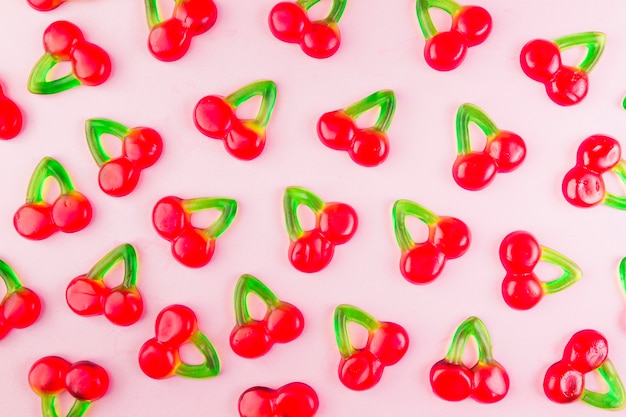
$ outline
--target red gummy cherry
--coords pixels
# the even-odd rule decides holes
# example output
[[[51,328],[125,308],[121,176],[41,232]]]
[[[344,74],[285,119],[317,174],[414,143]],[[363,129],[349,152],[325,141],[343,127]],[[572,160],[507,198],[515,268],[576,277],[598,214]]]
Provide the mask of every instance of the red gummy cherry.
[[[221,97],[217,96],[205,96],[196,105],[194,109],[194,123],[200,132],[209,137],[217,139],[223,139],[230,131],[233,121],[236,117],[232,106]]]
[[[263,322],[257,321],[253,321],[235,327],[230,335],[230,344],[233,351],[239,356],[247,358],[254,358],[262,356],[269,351],[272,345],[272,340]]]
[[[167,19],[157,24],[151,29],[148,40],[148,46],[150,51],[154,57],[162,61],[168,62],[177,60],[186,54],[190,46],[191,38],[187,29],[179,19]]]
[[[452,28],[466,37],[468,47],[475,46],[484,42],[490,33],[492,28],[492,20],[491,16],[486,9],[478,6],[465,6],[453,17]]]
[[[399,361],[405,354],[408,348],[409,341],[407,331],[401,326],[392,322],[381,322],[379,327],[375,329],[368,343],[368,350],[380,361],[383,366],[388,366],[393,365]]]
[[[541,255],[541,247],[535,238],[527,232],[523,231],[516,231],[507,235],[500,244],[499,253],[501,262],[507,271],[518,274],[527,274],[533,271],[540,259]]]
[[[349,205],[342,203],[328,203],[321,212],[319,216],[319,229],[331,242],[337,245],[345,243],[350,240],[356,231],[358,224],[358,218],[355,210]]]
[[[584,374],[599,368],[605,361],[608,355],[608,343],[605,337],[595,330],[587,329],[575,333],[568,342],[564,350],[563,361],[569,364],[575,370]]]
[[[459,365],[448,362],[444,359],[434,364],[430,372],[430,381],[433,392],[441,398],[448,401],[460,401],[466,399],[471,395],[472,391],[473,376],[471,371],[463,365]]]
[[[50,11],[56,8],[65,2],[67,0],[27,0],[30,6],[36,10],[41,11]]]
[[[470,232],[466,224],[457,218],[451,217],[440,217],[431,229],[430,233],[429,240],[436,247],[449,259],[454,259],[460,257],[468,250],[470,242]]]
[[[548,96],[556,103],[562,106],[568,106],[573,105],[579,102],[586,96],[588,89],[588,78],[587,73],[580,69],[564,66],[562,66],[556,73],[552,79],[545,84]]]
[[[10,324],[4,319],[2,306],[0,304],[0,340],[1,340],[8,335],[12,328]]]
[[[299,382],[295,382],[286,385],[277,390],[275,400],[276,415],[281,416],[313,417],[319,408],[319,400],[317,394],[309,385]]]
[[[468,47],[466,38],[460,33],[456,31],[445,31],[437,34],[426,41],[424,52],[424,56],[427,63],[431,68],[440,71],[449,71],[458,67],[464,60]]]
[[[523,161],[526,155],[526,145],[522,138],[517,134],[507,131],[500,131],[493,139],[489,140],[486,146],[485,152],[493,158],[497,167],[497,172],[509,172],[517,168]]]
[[[384,366],[381,363],[369,350],[358,350],[347,358],[342,358],[339,365],[339,377],[341,381],[347,388],[359,391],[369,389],[378,383],[381,377]]]
[[[522,69],[527,76],[533,80],[545,83],[553,78],[562,65],[560,52],[558,46],[553,42],[547,40],[537,39],[526,43],[522,49],[520,56],[520,62]]]
[[[160,157],[162,153],[163,143],[160,134],[154,129],[146,127],[137,128],[131,129],[123,141],[122,148],[122,155],[132,162],[138,168],[143,169],[152,166]]]
[[[154,379],[163,379],[173,374],[176,369],[178,359],[178,355],[176,350],[173,346],[160,343],[155,339],[150,339],[140,347],[139,358],[139,364],[142,371],[148,376]]]
[[[49,25],[44,32],[43,37],[44,49],[58,60],[69,60],[71,52],[77,42],[84,39],[82,32],[77,26],[70,22],[66,21],[56,21]]]
[[[68,392],[75,398],[82,401],[94,401],[103,397],[107,392],[109,385],[109,378],[107,372],[100,366],[94,363],[87,361],[73,363],[66,375],[65,381]]]
[[[33,324],[41,314],[41,303],[40,299],[34,291],[23,287],[18,290],[5,297],[3,301],[3,315],[6,322],[14,328],[24,328]]]
[[[98,180],[99,185],[103,192],[109,195],[117,197],[128,195],[135,189],[138,183],[139,179],[140,170],[135,168],[134,163],[124,156],[109,160],[102,165],[99,171]]]
[[[109,289],[104,284],[102,280],[94,280],[90,279],[85,276],[79,276],[71,281],[66,290],[66,300],[71,310],[77,314],[83,316],[88,316],[103,314],[105,296],[109,293]]]
[[[2,95],[2,90],[0,86],[0,139],[4,140],[13,139],[21,131],[22,127],[23,119],[21,111],[17,105],[10,99]]]
[[[301,6],[293,2],[282,2],[275,5],[270,12],[268,20],[270,29],[273,35],[278,39],[284,42],[291,43],[299,43],[303,36],[306,26],[310,23],[305,11]]]
[[[542,299],[544,292],[541,283],[533,273],[525,274],[517,274],[507,273],[502,283],[502,296],[507,305],[518,310],[526,310],[532,308]]]
[[[153,226],[161,237],[171,241],[182,233],[182,231],[190,226],[187,215],[182,206],[182,199],[175,197],[169,196],[163,198],[157,202],[153,210],[152,217]]]
[[[275,391],[265,387],[254,387],[248,389],[239,397],[238,406],[240,417],[273,417],[277,415],[274,405]]]
[[[373,128],[356,131],[349,153],[350,157],[357,163],[366,167],[371,167],[379,165],[387,158],[389,151],[389,142],[386,134]]]
[[[562,185],[562,191],[565,198],[570,204],[579,207],[591,207],[601,203],[605,197],[605,187],[604,182],[600,174],[593,172],[586,168],[579,166],[574,166],[565,176]]]
[[[215,239],[207,239],[196,230],[192,229],[187,229],[172,241],[171,251],[175,259],[188,267],[197,268],[204,266],[209,263],[213,255],[215,248]]]
[[[509,377],[505,369],[496,361],[491,364],[485,364],[479,363],[470,370],[473,374],[473,390],[471,396],[477,401],[483,403],[493,403],[499,401],[506,396],[509,388]]]
[[[584,388],[584,375],[580,372],[574,369],[563,361],[555,362],[547,371],[543,383],[543,388],[546,395],[550,400],[559,403],[569,403],[579,399]]]
[[[620,162],[621,156],[621,146],[615,139],[604,135],[594,135],[585,139],[579,146],[577,153],[577,164],[597,173],[601,174],[610,170],[616,166]]]
[[[188,29],[191,36],[195,36],[206,32],[214,25],[217,19],[217,8],[215,4],[212,0],[183,0],[176,3],[173,13],[173,18],[181,21],[183,26]]]
[[[335,54],[340,45],[340,35],[339,30],[336,24],[331,22],[318,21],[320,22],[313,22],[305,27],[303,36],[300,45],[302,50],[308,55],[314,58],[322,59],[327,58]]]
[[[28,203],[21,206],[16,212],[13,219],[15,230],[22,236],[34,240],[42,240],[53,234],[57,229],[52,220],[51,210],[51,206],[43,202],[41,203]]]
[[[410,250],[402,254],[400,261],[400,269],[403,277],[413,284],[423,284],[428,283],[435,279],[441,272],[445,263],[445,257],[444,253],[430,242],[418,244]]]
[[[74,75],[83,85],[92,86],[96,86],[102,84],[109,78],[111,71],[111,63],[109,55],[100,47],[91,43],[83,42],[77,42],[70,53],[70,58],[72,62],[72,66]]]
[[[40,359],[33,364],[29,371],[28,378],[29,384],[34,391],[41,395],[55,396],[66,390],[65,377],[71,366],[69,362],[62,358],[55,356],[49,356]]]
[[[106,298],[104,304],[104,315],[114,324],[122,326],[128,326],[137,322],[143,313],[143,302],[140,293],[135,289],[129,289],[119,288],[110,292]]]
[[[291,304],[283,302],[281,302],[278,306],[271,309],[268,313],[265,321],[268,333],[272,340],[278,343],[286,343],[295,339],[302,333],[304,325],[304,318],[300,310]]]
[[[242,160],[251,160],[259,156],[263,151],[265,144],[265,129],[261,128],[253,121],[244,121],[234,120],[231,128],[224,140],[226,150],[233,156]]]
[[[459,155],[455,161],[453,167],[453,176],[456,183],[463,188],[469,190],[474,191],[482,189],[485,187],[494,179],[497,168],[494,159],[488,154],[484,152],[473,152],[463,155]]]
[[[318,272],[329,264],[333,256],[335,245],[324,235],[317,229],[305,232],[302,236],[290,244],[289,251],[289,258],[293,266],[300,271],[309,273]]]
[[[345,112],[338,110],[323,114],[320,118],[317,125],[317,130],[318,136],[322,143],[331,149],[342,150],[347,150],[352,146],[357,128],[353,120]]]
[[[88,200],[81,194],[75,191],[59,196],[55,201],[52,207],[51,214],[53,222],[61,231],[68,233],[73,233],[84,229],[90,222],[92,218],[92,207]]]
[[[197,329],[197,319],[195,313],[188,307],[181,305],[171,305],[162,310],[157,317],[155,326],[156,340],[160,343],[175,346],[180,346],[188,341]]]

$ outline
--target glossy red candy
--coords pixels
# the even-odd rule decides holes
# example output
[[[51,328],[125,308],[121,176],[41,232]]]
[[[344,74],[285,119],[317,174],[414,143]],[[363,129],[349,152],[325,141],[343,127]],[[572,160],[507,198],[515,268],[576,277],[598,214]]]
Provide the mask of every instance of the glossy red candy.
[[[41,11],[49,11],[54,9],[58,7],[68,0],[26,0],[29,5],[36,10]]]
[[[4,261],[0,259],[0,276],[6,288],[6,292],[3,298],[0,302],[0,340],[7,336],[11,329],[20,329],[28,327],[36,322],[41,313],[42,305],[40,298],[35,292],[28,288],[23,287],[18,277],[13,269]]]
[[[1,85],[0,87],[0,140],[6,140],[11,139],[17,136],[20,132],[22,128],[23,120],[22,112],[15,102],[6,96]]]
[[[278,417],[282,416],[299,417],[313,417],[316,413],[319,407],[319,399],[314,389],[305,383],[299,382],[293,382],[276,389],[258,386],[250,388],[243,392],[239,398],[238,405],[238,409],[240,417]]]

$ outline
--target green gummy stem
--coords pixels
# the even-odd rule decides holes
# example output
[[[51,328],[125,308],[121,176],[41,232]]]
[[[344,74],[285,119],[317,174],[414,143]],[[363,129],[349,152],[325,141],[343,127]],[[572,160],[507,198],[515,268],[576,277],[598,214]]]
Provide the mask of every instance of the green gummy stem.
[[[468,338],[472,337],[476,340],[478,351],[478,362],[488,364],[494,363],[492,352],[491,340],[487,329],[483,322],[478,317],[470,317],[461,324],[457,329],[454,335],[449,350],[444,359],[450,363],[461,364],[466,343]]]
[[[198,198],[196,199],[183,200],[181,204],[183,208],[187,213],[191,213],[203,210],[214,209],[221,211],[219,218],[208,228],[200,232],[208,239],[217,239],[229,226],[232,222],[236,214],[237,208],[237,203],[235,200],[224,198]]]
[[[344,112],[353,119],[357,118],[362,114],[375,107],[380,107],[380,112],[378,118],[373,126],[380,131],[385,132],[388,130],[394,115],[396,106],[396,98],[394,92],[390,90],[382,90],[376,92],[353,104],[344,109]]]
[[[261,95],[262,98],[259,110],[256,117],[253,120],[262,128],[266,127],[269,122],[275,104],[277,91],[276,85],[273,81],[267,80],[262,80],[250,84],[236,91],[229,96],[225,97],[225,101],[236,108],[244,102],[257,95]]]
[[[419,24],[423,34],[426,40],[430,39],[438,33],[430,15],[429,10],[431,8],[438,8],[453,16],[459,12],[462,7],[454,1],[448,0],[417,0],[416,5],[416,12]]]
[[[607,359],[597,370],[608,385],[608,392],[604,393],[600,393],[594,392],[584,389],[580,398],[584,402],[598,408],[610,410],[618,410],[624,407],[625,401],[625,396],[624,387],[617,371],[611,361]]]
[[[59,185],[61,195],[65,195],[75,190],[74,189],[71,180],[65,169],[64,169],[59,162],[49,157],[45,157],[40,162],[35,169],[28,186],[26,199],[26,203],[37,203],[43,201],[43,187],[45,180],[49,177],[55,178]]]
[[[333,0],[332,6],[327,17],[323,20],[326,22],[332,22],[337,23],[341,18],[344,12],[348,0]],[[321,0],[298,0],[297,4],[307,11]]]
[[[601,56],[605,45],[606,37],[603,33],[597,32],[585,32],[566,36],[554,40],[554,42],[561,51],[572,47],[583,46],[587,48],[587,52],[583,60],[578,66],[579,69],[585,72],[590,72],[597,63]]]
[[[202,332],[197,331],[190,337],[190,342],[201,352],[205,359],[204,363],[200,365],[189,365],[181,362],[177,367],[175,373],[179,376],[198,379],[213,377],[219,374],[220,370],[220,366],[219,359],[215,350],[211,343]]]
[[[152,28],[161,22],[158,9],[157,0],[145,0],[145,7],[147,19],[148,24],[150,28]]]
[[[268,287],[255,277],[250,275],[245,274],[240,277],[235,288],[234,297],[234,301],[236,321],[239,326],[252,321],[248,308],[247,299],[248,294],[253,293],[257,295],[269,308],[276,307],[280,302],[273,292]]]
[[[561,276],[551,281],[541,283],[545,294],[553,294],[569,287],[579,280],[582,276],[582,270],[573,261],[559,253],[549,248],[541,246],[541,260],[557,266],[561,268],[563,272]]]
[[[297,213],[297,209],[299,205],[303,204],[310,208],[315,213],[316,217],[322,209],[323,210],[325,203],[315,194],[301,187],[290,187],[286,189],[283,200],[283,205],[285,216],[287,232],[291,241],[294,241],[301,237],[304,232],[299,221]]]
[[[73,73],[51,81],[47,81],[47,76],[50,71],[59,61],[50,54],[46,52],[35,65],[29,77],[28,84],[28,89],[31,93],[40,94],[55,94],[72,88],[80,85],[80,81],[75,77]]]
[[[488,138],[497,134],[499,130],[493,122],[481,109],[474,105],[466,103],[459,107],[456,117],[456,126],[457,148],[458,154],[467,154],[472,152],[469,130],[469,123],[475,123]]]
[[[0,259],[0,276],[4,282],[7,290],[7,295],[13,293],[23,287],[22,285],[13,269],[4,261]]]
[[[46,395],[42,397],[42,413],[43,417],[59,417],[56,408],[55,402],[56,396]],[[81,417],[85,414],[91,403],[87,401],[75,400],[72,406],[66,415],[66,417]]]
[[[626,294],[626,257],[621,260],[619,267],[619,272],[620,282],[622,287],[622,291]]]
[[[438,221],[439,217],[428,209],[409,200],[399,200],[394,203],[392,211],[393,223],[396,239],[402,252],[406,252],[413,248],[416,243],[412,238],[406,226],[406,216],[412,216],[418,218],[430,227]]]
[[[94,159],[99,167],[110,160],[111,158],[104,149],[101,138],[102,134],[112,134],[122,140],[129,132],[129,128],[113,120],[98,118],[93,119],[88,119],[85,123],[85,130],[89,149]]]
[[[128,244],[122,244],[111,251],[95,264],[93,268],[88,272],[87,277],[93,280],[102,280],[106,275],[118,262],[123,261],[125,269],[123,281],[121,286],[124,288],[131,288],[136,286],[137,274],[137,258],[136,251],[132,245]]]
[[[618,196],[611,193],[606,193],[603,203],[604,204],[610,207],[621,210],[626,210],[626,196]],[[626,161],[621,160],[611,171],[615,173],[619,178],[623,185],[626,185]]]
[[[340,305],[335,309],[334,320],[334,327],[337,345],[340,353],[342,357],[346,358],[353,354],[355,349],[350,341],[350,338],[347,326],[348,322],[353,322],[365,328],[370,332],[380,327],[380,323],[373,317],[364,311],[354,306],[348,305]]]

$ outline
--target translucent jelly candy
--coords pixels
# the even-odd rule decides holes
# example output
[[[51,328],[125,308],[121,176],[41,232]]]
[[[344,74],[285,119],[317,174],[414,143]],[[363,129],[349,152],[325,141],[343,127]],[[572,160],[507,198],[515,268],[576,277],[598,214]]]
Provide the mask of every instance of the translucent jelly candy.
[[[507,394],[509,387],[509,377],[504,367],[493,358],[491,340],[487,329],[482,321],[476,317],[470,317],[457,328],[452,340],[446,357],[433,365],[430,372],[430,382],[434,393],[441,398],[448,401],[461,401],[471,396],[475,400],[482,403],[494,403],[503,399]],[[478,358],[475,364],[469,368],[463,364],[463,356],[467,340],[471,337],[475,339],[478,351]]]
[[[70,309],[80,316],[92,316],[104,314],[107,319],[113,323],[122,326],[128,326],[138,321],[143,312],[143,303],[141,295],[136,287],[137,271],[137,258],[135,248],[129,244],[124,244],[115,248],[97,262],[89,272],[72,280],[66,290],[66,300]],[[118,262],[124,262],[124,275],[122,283],[114,288],[110,288],[104,283],[104,279],[109,272]]]
[[[465,58],[468,48],[483,43],[491,33],[492,21],[490,14],[483,8],[478,6],[462,6],[451,0],[416,0],[416,11],[419,24],[426,41],[424,49],[424,57],[429,66],[438,71],[449,71],[458,67]],[[429,9],[434,7],[443,10],[452,17],[452,28],[448,31],[438,32],[429,14]]]
[[[33,240],[43,240],[57,231],[72,233],[82,230],[90,223],[92,216],[92,207],[88,200],[80,193],[75,191],[70,178],[66,171],[56,160],[47,157],[42,160],[35,169],[28,186],[26,201],[15,213],[13,221],[15,229],[21,236]],[[46,203],[43,198],[43,184],[48,177],[52,177],[58,182],[60,189],[60,194],[53,204]]]
[[[29,5],[36,10],[41,11],[50,11],[58,7],[64,3],[69,0],[26,0]]]
[[[6,293],[0,304],[0,340],[4,338],[13,328],[18,329],[25,328],[36,322],[40,315],[41,311],[41,303],[40,299],[36,293],[28,288],[22,286],[21,282],[12,268],[4,261],[0,259],[0,276],[6,288]]]
[[[565,198],[572,205],[585,208],[595,206],[601,203],[616,209],[626,210],[626,197],[617,195],[607,192],[602,175],[610,172],[616,175],[622,184],[626,185],[626,163],[621,157],[621,147],[615,139],[604,135],[594,135],[585,139],[578,148],[575,167],[566,173],[562,185],[562,191]]]
[[[42,417],[54,417],[59,416],[55,402],[60,394],[67,391],[75,400],[66,417],[82,417],[94,401],[98,400],[105,395],[109,387],[109,377],[105,369],[91,361],[83,361],[71,363],[58,356],[47,356],[34,363],[29,371],[28,380],[31,387],[42,399]]]
[[[269,26],[272,33],[279,40],[289,43],[298,43],[306,54],[314,58],[323,59],[334,55],[339,48],[341,39],[338,24],[345,9],[347,0],[332,0],[332,6],[326,18],[321,20],[310,22],[306,12],[321,0],[299,0],[295,2],[282,2],[275,5],[272,9],[269,16]]]
[[[269,288],[256,278],[250,275],[242,275],[239,280],[235,289],[234,303],[235,307],[236,325],[230,334],[230,346],[237,355],[248,358],[260,357],[269,351],[274,343],[286,343],[295,339],[302,333],[304,326],[304,317],[298,308],[291,304],[279,300]],[[266,304],[267,310],[265,316],[262,320],[253,320],[248,310],[247,298],[250,293],[254,293]]]
[[[545,85],[546,91],[551,100],[562,106],[570,106],[578,103],[586,96],[588,89],[588,74],[597,63],[603,52],[606,37],[603,33],[595,32],[585,32],[561,37],[553,41],[538,39],[530,41],[523,46],[520,56],[520,63],[523,71],[528,77]],[[587,49],[587,54],[578,66],[564,66],[561,61],[561,52],[566,49],[582,46]]]
[[[95,86],[102,84],[108,79],[111,71],[111,63],[109,55],[100,47],[86,41],[80,29],[72,23],[65,21],[56,21],[49,25],[45,31],[43,37],[45,53],[36,64],[30,75],[28,83],[28,91],[37,94],[52,94],[61,92],[80,85]],[[55,80],[48,81],[47,77],[49,73],[58,63],[65,61],[69,61],[73,67],[71,73]]]
[[[379,165],[387,158],[389,151],[389,142],[386,132],[390,126],[395,111],[396,101],[394,91],[382,90],[368,96],[345,108],[325,113],[320,117],[317,127],[318,136],[322,143],[331,149],[347,151],[353,161],[363,166],[370,167]],[[362,129],[356,126],[356,119],[365,112],[376,107],[380,108],[378,119],[372,127]]]
[[[571,286],[582,277],[582,271],[575,263],[558,252],[544,246],[540,246],[536,239],[529,233],[524,231],[515,231],[506,236],[501,243],[499,251],[501,262],[507,272],[502,284],[502,295],[505,301],[510,307],[521,310],[526,310],[535,306],[541,299],[545,295],[559,292]],[[540,280],[533,271],[540,260],[559,267],[564,272],[558,277],[546,282]]]
[[[453,178],[458,185],[465,189],[474,191],[482,189],[492,182],[497,172],[509,172],[518,168],[525,158],[526,154],[526,145],[522,138],[513,132],[500,130],[482,110],[471,104],[463,104],[458,109],[456,119],[457,156],[452,169]],[[476,124],[486,136],[485,148],[481,151],[473,151],[471,147],[469,129],[470,122]]]
[[[545,375],[543,384],[544,392],[549,399],[558,403],[569,403],[579,399],[592,406],[603,409],[614,410],[622,409],[626,403],[624,388],[621,380],[614,366],[608,358],[608,343],[605,337],[595,330],[587,329],[575,333],[568,342],[564,350],[562,359],[550,366]],[[585,388],[585,374],[596,371],[609,388],[603,392],[590,391]]]
[[[364,311],[356,307],[348,305],[340,305],[335,309],[334,320],[335,335],[341,357],[338,372],[340,381],[348,388],[357,391],[369,389],[378,383],[381,378],[384,368],[395,364],[404,356],[408,348],[409,340],[406,330],[401,326],[392,322],[380,322]],[[348,322],[355,323],[365,328],[369,333],[366,345],[362,348],[356,349],[350,340],[348,329]]]
[[[185,200],[172,196],[162,198],[157,202],[153,210],[152,217],[153,226],[160,236],[171,242],[171,252],[175,259],[185,266],[196,268],[204,266],[212,259],[215,249],[215,243],[217,239],[231,224],[237,211],[237,204],[235,200],[223,198],[200,198]],[[221,214],[212,225],[204,229],[194,227],[191,222],[191,215],[201,210],[220,210]]]
[[[0,140],[7,140],[16,137],[22,129],[23,119],[21,110],[16,104],[16,103],[6,96],[1,85],[0,88]]]
[[[266,135],[266,127],[269,122],[276,100],[276,84],[272,81],[258,81],[244,87],[225,97],[212,95],[203,97],[195,106],[193,116],[195,125],[199,131],[207,137],[222,140],[227,151],[233,156],[242,160],[250,160],[259,156],[265,147]],[[254,119],[239,119],[236,115],[236,110],[240,105],[254,96],[262,96],[259,111]]]
[[[239,398],[238,407],[240,417],[313,417],[316,413],[319,407],[319,402],[318,397],[314,389],[305,383],[299,382],[294,382],[285,385],[277,389],[271,389],[266,387],[258,386],[247,389]]]
[[[156,320],[155,329],[156,337],[149,340],[141,347],[138,359],[141,370],[148,376],[155,379],[162,379],[176,375],[191,378],[206,378],[213,377],[219,374],[220,368],[219,358],[212,344],[198,328],[196,315],[191,309],[182,305],[172,305],[163,309],[159,314]],[[205,359],[203,363],[198,365],[190,365],[182,362],[179,352],[180,347],[188,343],[193,344]]]
[[[187,53],[193,37],[207,32],[215,23],[217,19],[217,9],[215,3],[211,0],[176,0],[171,19],[162,20],[159,13],[157,0],[144,0],[147,18],[150,31],[148,42],[149,49],[153,56],[162,61],[168,62],[180,59]]]
[[[422,206],[407,200],[397,200],[394,205],[392,213],[395,235],[402,254],[400,261],[400,270],[404,278],[415,284],[423,284],[431,282],[441,273],[447,259],[454,259],[463,255],[469,247],[471,239],[471,234],[465,223],[455,217],[440,217]],[[412,238],[406,226],[406,216],[416,216],[429,227],[429,235],[427,241],[417,244]]]
[[[117,197],[126,195],[133,191],[137,185],[142,170],[155,164],[162,154],[163,142],[158,132],[151,128],[145,127],[129,128],[112,120],[104,119],[88,119],[85,124],[87,142],[92,156],[100,168],[98,182],[102,191],[109,195]],[[103,148],[102,139],[102,134],[110,134],[119,138],[122,142],[122,155],[112,159]]]
[[[356,231],[358,224],[358,216],[352,207],[343,203],[326,203],[310,191],[299,187],[288,187],[284,193],[283,203],[287,232],[290,240],[289,253],[289,259],[292,265],[301,272],[311,273],[320,271],[328,265],[333,258],[335,246],[343,244],[349,241]],[[311,230],[304,231],[298,218],[297,209],[302,203],[312,210],[316,218],[315,227]]]

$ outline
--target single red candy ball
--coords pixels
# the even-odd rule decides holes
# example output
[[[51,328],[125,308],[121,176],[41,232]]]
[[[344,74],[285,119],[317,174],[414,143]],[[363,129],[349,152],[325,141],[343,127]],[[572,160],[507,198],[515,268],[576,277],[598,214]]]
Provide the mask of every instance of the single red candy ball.
[[[65,377],[71,366],[69,362],[62,358],[57,356],[49,356],[40,359],[33,364],[29,372],[28,377],[29,384],[34,391],[38,394],[51,396],[58,395],[66,389],[65,384]]]
[[[432,244],[428,242],[427,243],[419,244],[410,250],[402,254],[400,261],[400,269],[403,277],[413,284],[425,284],[434,280],[441,272],[446,261],[444,253]]]
[[[580,165],[594,172],[601,174],[610,170],[616,166],[621,161],[621,146],[614,138],[604,135],[594,135],[585,139],[579,146],[577,153],[577,165]]]
[[[463,365],[458,365],[449,362],[444,359],[434,364],[430,372],[430,381],[433,392],[441,398],[448,401],[460,401],[469,397],[472,392],[473,375],[469,369]]]
[[[37,320],[41,312],[41,301],[37,294],[28,288],[23,287],[18,290],[6,296],[3,300],[3,315],[6,321],[14,328],[24,328],[30,326]]]
[[[266,327],[263,322],[253,321],[235,327],[230,335],[230,345],[233,351],[239,356],[247,358],[254,358],[262,356],[269,351],[273,343]]]
[[[348,152],[353,161],[365,167],[371,167],[379,165],[386,160],[389,152],[389,142],[386,133],[373,128],[358,130],[355,135],[352,145]]]
[[[188,341],[197,329],[197,318],[193,310],[183,305],[170,305],[163,309],[157,317],[155,327],[156,339],[159,343],[174,346],[180,346]]]
[[[341,381],[347,388],[358,391],[369,389],[378,383],[381,377],[384,366],[381,363],[372,353],[366,350],[357,350],[350,356],[346,358],[342,358],[339,365],[339,377]]]
[[[159,133],[155,129],[145,127],[131,129],[123,141],[122,148],[122,155],[132,162],[139,168],[143,169],[152,166],[160,157],[162,153],[163,145],[162,139]]]
[[[309,273],[318,272],[327,266],[333,257],[335,245],[324,235],[317,229],[306,232],[298,239],[290,244],[289,251],[289,258],[293,266],[300,271]]]
[[[240,397],[238,403],[238,410],[241,417],[274,417],[277,415],[274,402],[276,394],[275,391],[265,387],[253,387],[245,391]]]
[[[43,36],[44,49],[58,60],[69,60],[71,52],[77,42],[84,39],[82,32],[77,26],[70,22],[66,21],[55,21],[45,29]]]
[[[135,289],[124,289],[120,288],[110,292],[106,298],[104,304],[104,315],[113,323],[122,326],[128,326],[137,322],[143,313],[143,302],[140,293]]]
[[[194,109],[194,121],[195,125],[200,132],[209,137],[217,139],[222,139],[230,132],[232,123],[236,118],[234,110],[230,104],[225,101],[223,97],[217,96],[207,96],[198,101]]]
[[[305,11],[301,6],[293,2],[282,2],[275,5],[270,12],[268,20],[270,29],[273,35],[278,39],[284,42],[291,43],[300,43],[306,28],[310,23]]]
[[[540,259],[542,251],[538,241],[530,233],[523,231],[516,231],[507,235],[500,244],[499,253],[501,262],[507,271],[517,274],[527,274],[533,271]]]
[[[479,363],[470,370],[473,374],[473,385],[472,398],[481,403],[493,403],[499,401],[505,397],[508,392],[509,386],[509,377],[507,371],[496,361],[490,364]]]
[[[93,211],[90,202],[81,194],[75,191],[59,196],[55,201],[52,207],[51,213],[53,222],[60,230],[66,233],[73,233],[82,230],[91,222]]]
[[[16,231],[23,237],[34,240],[41,240],[48,237],[58,230],[56,225],[52,222],[51,206],[44,202],[40,203],[28,203],[21,206],[15,213],[13,221]]]
[[[266,316],[266,324],[267,330],[272,340],[279,343],[285,343],[293,340],[299,336],[302,333],[304,325],[304,318],[300,310],[291,304],[282,302],[279,305],[269,310]]]
[[[356,231],[358,224],[358,218],[355,210],[349,205],[342,203],[328,203],[321,212],[319,216],[319,229],[331,242],[337,245],[345,243],[350,240]]]
[[[539,82],[545,83],[551,80],[562,66],[560,52],[558,46],[553,42],[541,39],[537,39],[526,43],[522,49],[520,56],[520,62],[522,69],[527,76],[532,79]]]
[[[83,275],[73,279],[68,286],[66,290],[66,300],[71,310],[77,314],[83,316],[89,316],[98,315],[103,313],[103,309],[105,297],[109,293],[109,289],[105,286],[102,280],[92,280]]]
[[[109,55],[100,47],[91,43],[78,41],[70,53],[70,58],[72,63],[73,73],[78,80],[84,85],[91,86],[96,86],[102,84],[109,78],[111,71],[111,63]]]
[[[564,350],[563,361],[569,364],[575,370],[584,374],[592,371],[598,368],[604,363],[608,356],[608,343],[605,337],[595,330],[587,329],[578,332],[573,335],[568,342]]]
[[[543,286],[536,276],[532,273],[519,275],[508,272],[502,283],[502,295],[505,302],[512,308],[520,310],[526,310],[535,306],[542,298],[544,294]]]
[[[484,42],[490,33],[492,28],[492,20],[491,16],[486,9],[478,6],[465,6],[453,16],[452,29],[464,35],[467,41],[467,47],[475,46]]]
[[[182,206],[182,199],[175,197],[169,196],[163,198],[156,203],[152,215],[153,226],[160,235],[167,240],[172,240],[180,235],[186,228],[190,227],[189,218]]]
[[[173,375],[180,360],[176,349],[170,345],[161,344],[155,339],[150,339],[140,348],[138,360],[141,369],[148,377],[155,379],[162,379]]]
[[[218,13],[215,3],[211,0],[185,0],[181,1],[177,1],[173,13],[173,18],[181,21],[183,26],[189,30],[191,36],[195,36],[207,32],[216,22]]]
[[[313,417],[319,408],[319,400],[317,395],[313,388],[306,384],[299,382],[293,382],[282,387],[277,391],[275,401],[276,415],[281,416]]]
[[[562,191],[565,198],[572,205],[585,208],[594,206],[600,204],[604,200],[606,192],[604,181],[600,175],[586,168],[579,166],[574,166],[565,176],[562,185]]]
[[[426,61],[431,68],[440,71],[449,71],[458,67],[463,61],[467,52],[467,41],[465,37],[457,31],[447,31],[436,34],[425,42],[424,55]]]
[[[172,242],[171,250],[174,258],[184,265],[193,268],[198,268],[207,265],[212,258],[215,248],[215,239],[208,238],[204,237],[201,233],[194,229],[186,229],[178,236]]]
[[[336,24],[332,22],[327,22],[322,21],[318,22],[313,22],[305,27],[304,33],[300,45],[302,50],[308,55],[314,58],[322,59],[327,58],[335,54],[340,45],[340,33]]]
[[[0,139],[5,140],[11,139],[18,135],[22,128],[23,119],[21,111],[17,105],[11,100],[5,97],[0,97]]]
[[[98,181],[99,185],[103,192],[111,196],[118,197],[124,196],[130,194],[136,187],[139,180],[140,170],[136,168],[132,161],[123,156],[118,158],[112,159],[104,163],[99,170]]]
[[[401,326],[392,322],[381,322],[380,327],[374,330],[368,343],[367,349],[380,361],[382,365],[387,366],[393,365],[399,361],[405,354],[408,348],[409,342],[409,338],[405,329]]]
[[[500,131],[497,135],[490,140],[488,140],[485,151],[494,159],[498,172],[510,172],[517,168],[523,161],[526,155],[526,145],[522,138],[517,134],[507,131]]]
[[[86,361],[82,361],[73,364],[67,373],[65,379],[66,388],[71,395],[75,398],[82,401],[94,401],[103,397],[109,389],[109,377],[106,371],[100,366],[92,362]]]
[[[553,364],[546,372],[543,383],[543,388],[546,395],[550,400],[559,403],[569,403],[579,399],[582,394],[584,387],[584,375],[580,372],[574,369],[568,364],[562,361]]]
[[[318,137],[323,144],[332,149],[339,150],[348,150],[353,144],[357,128],[353,120],[341,110],[324,113],[318,121],[317,128]]]
[[[552,79],[545,84],[546,90],[549,97],[556,103],[562,106],[568,106],[576,104],[582,100],[586,96],[588,89],[588,78],[587,73],[582,70],[572,67],[562,66],[556,73]]]
[[[473,152],[458,156],[453,165],[453,177],[456,183],[463,188],[472,191],[476,191],[485,188],[494,179],[497,169],[494,159],[488,154],[484,152]]]
[[[440,217],[430,230],[429,240],[449,259],[454,259],[460,257],[468,250],[471,239],[471,234],[466,224],[457,218],[447,217]]]
[[[188,29],[184,27],[181,21],[177,19],[167,19],[157,24],[151,29],[148,40],[148,47],[153,56],[158,59],[165,62],[169,62],[177,60],[183,57],[189,49],[191,41],[189,34]]]

